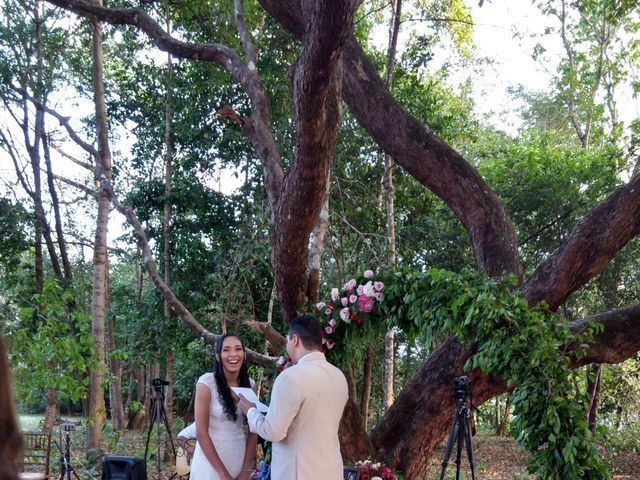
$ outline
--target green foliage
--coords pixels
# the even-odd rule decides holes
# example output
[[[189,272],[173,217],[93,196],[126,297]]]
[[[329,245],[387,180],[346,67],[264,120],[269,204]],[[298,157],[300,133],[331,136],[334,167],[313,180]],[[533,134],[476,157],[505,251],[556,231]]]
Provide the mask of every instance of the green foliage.
[[[18,255],[27,249],[28,244],[25,231],[29,222],[29,216],[21,204],[14,204],[7,199],[0,197],[0,232],[3,232],[0,236],[0,268],[5,269],[14,269],[18,262]]]
[[[497,281],[477,272],[466,270],[459,273],[436,269],[430,269],[423,272],[396,270],[385,275],[385,296],[379,310],[379,317],[406,330],[430,328],[435,332],[453,334],[468,348],[473,346],[476,352],[467,362],[466,369],[480,368],[485,374],[499,375],[516,388],[512,398],[514,416],[513,431],[517,433],[517,441],[530,452],[530,468],[541,479],[584,479],[609,478],[608,473],[599,459],[584,416],[584,397],[573,388],[570,360],[563,352],[563,347],[570,342],[578,346],[573,354],[577,358],[585,354],[588,343],[599,330],[597,326],[575,337],[569,333],[566,322],[541,310],[530,309],[526,300],[514,290],[515,282],[511,277]]]
[[[49,278],[45,280],[43,292],[33,296],[31,305],[21,309],[20,316],[21,324],[7,330],[7,338],[10,346],[12,367],[19,396],[26,401],[43,397],[48,387],[56,389],[59,400],[77,400],[86,396],[88,384],[87,367],[92,351],[91,323],[89,315],[81,309],[73,307],[77,297],[72,289],[62,287],[54,280]]]

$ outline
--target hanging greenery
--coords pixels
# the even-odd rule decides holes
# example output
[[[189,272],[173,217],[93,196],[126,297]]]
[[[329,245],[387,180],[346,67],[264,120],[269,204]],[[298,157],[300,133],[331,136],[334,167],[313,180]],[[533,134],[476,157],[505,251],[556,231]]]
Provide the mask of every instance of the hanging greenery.
[[[434,268],[421,272],[410,270],[390,270],[374,274],[371,270],[333,290],[327,301],[305,307],[319,317],[325,331],[325,347],[335,360],[363,349],[352,348],[396,325],[409,334],[455,335],[466,348],[474,347],[476,353],[465,364],[465,370],[480,368],[484,374],[501,376],[515,390],[512,399],[514,419],[512,431],[517,435],[517,441],[530,452],[530,471],[547,480],[596,479],[611,478],[599,458],[585,418],[585,395],[572,384],[571,356],[579,358],[585,355],[588,344],[602,326],[596,324],[578,335],[572,334],[565,319],[547,312],[544,308],[531,309],[527,301],[516,289],[516,281],[512,276],[496,280],[476,271],[464,270],[459,273]],[[564,347],[571,344],[577,347],[569,355]]]

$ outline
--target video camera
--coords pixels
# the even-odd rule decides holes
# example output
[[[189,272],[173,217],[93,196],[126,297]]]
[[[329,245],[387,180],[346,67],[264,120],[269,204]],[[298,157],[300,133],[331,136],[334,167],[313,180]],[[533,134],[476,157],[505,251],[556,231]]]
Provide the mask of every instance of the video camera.
[[[466,400],[470,396],[471,390],[471,382],[467,376],[460,376],[454,378],[453,383],[453,387],[455,398],[458,400]]]
[[[155,378],[151,380],[151,382],[152,386],[158,388],[166,386],[168,386],[170,382],[167,381],[160,378]]]
[[[76,429],[76,425],[73,423],[69,422],[65,422],[60,424],[60,429],[63,431],[68,432],[75,431]]]

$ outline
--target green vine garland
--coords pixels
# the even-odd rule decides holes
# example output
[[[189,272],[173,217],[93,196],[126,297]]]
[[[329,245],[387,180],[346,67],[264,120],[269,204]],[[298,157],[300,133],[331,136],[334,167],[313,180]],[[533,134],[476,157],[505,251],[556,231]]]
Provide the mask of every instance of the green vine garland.
[[[517,442],[530,452],[529,471],[544,480],[611,479],[608,470],[600,460],[585,418],[586,394],[573,386],[570,357],[579,358],[585,355],[589,344],[602,328],[601,324],[594,324],[579,335],[571,334],[565,319],[541,309],[531,309],[526,299],[515,288],[517,283],[513,277],[495,280],[480,272],[467,270],[457,273],[433,268],[422,272],[395,269],[377,272],[375,278],[383,286],[372,311],[361,312],[356,303],[349,306],[358,321],[341,321],[336,312],[345,305],[338,302],[340,297],[348,296],[354,286],[374,279],[371,271],[333,291],[332,299],[313,305],[305,305],[304,309],[317,315],[325,328],[331,322],[332,327],[324,340],[330,340],[329,353],[335,361],[351,362],[362,345],[379,338],[386,331],[394,326],[400,327],[408,336],[447,337],[452,334],[467,348],[474,346],[477,352],[466,363],[465,370],[480,368],[484,374],[499,376],[515,387],[511,402],[515,419],[512,431],[517,433]],[[569,343],[579,347],[570,353],[563,350]]]
[[[602,326],[596,325],[578,337],[570,333],[566,322],[561,317],[530,308],[525,298],[515,290],[515,279],[509,278],[497,281],[477,272],[467,270],[457,273],[436,269],[430,269],[424,272],[401,270],[387,272],[381,276],[385,284],[384,299],[379,306],[377,317],[406,331],[429,331],[435,334],[454,334],[464,346],[477,345],[477,353],[465,364],[465,369],[479,368],[486,374],[498,375],[516,387],[511,400],[515,419],[513,431],[518,432],[517,441],[530,452],[530,471],[545,480],[610,479],[610,474],[599,458],[584,415],[585,396],[573,387],[570,360],[561,349],[570,342],[581,347],[571,355],[585,356],[587,345]]]

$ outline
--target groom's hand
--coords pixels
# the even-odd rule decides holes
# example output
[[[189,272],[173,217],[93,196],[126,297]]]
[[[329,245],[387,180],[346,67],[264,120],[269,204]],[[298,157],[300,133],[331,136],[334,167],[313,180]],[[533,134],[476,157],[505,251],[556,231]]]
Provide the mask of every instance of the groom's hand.
[[[244,415],[245,414],[246,415],[249,409],[252,408],[256,407],[256,405],[248,400],[241,394],[237,395],[239,396],[238,404]]]

